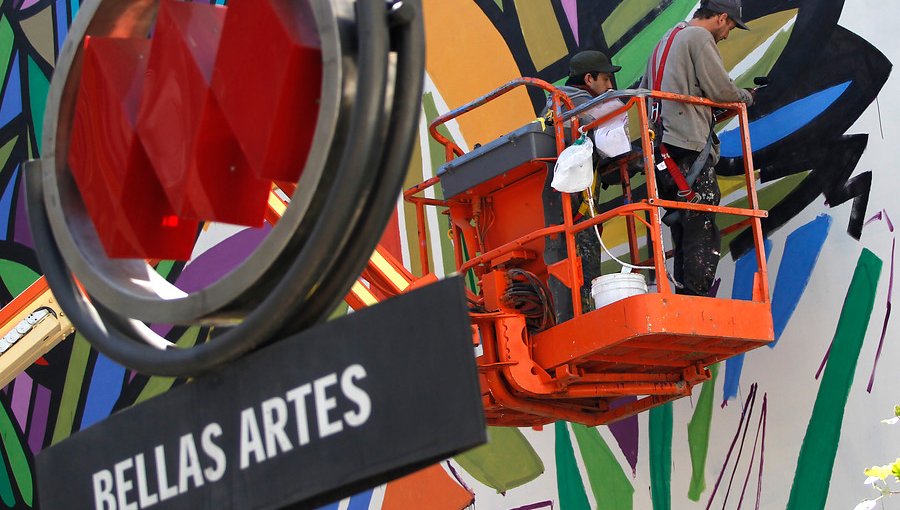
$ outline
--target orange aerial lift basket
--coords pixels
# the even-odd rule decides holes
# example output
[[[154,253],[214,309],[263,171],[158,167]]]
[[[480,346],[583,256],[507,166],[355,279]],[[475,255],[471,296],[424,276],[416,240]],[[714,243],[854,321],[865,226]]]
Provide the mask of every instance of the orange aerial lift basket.
[[[534,78],[519,78],[482,97],[433,120],[429,134],[446,148],[446,161],[436,176],[405,191],[404,198],[415,206],[422,274],[431,279],[424,208],[436,207],[449,216],[457,272],[474,275],[477,285],[471,296],[471,316],[484,404],[489,424],[508,426],[538,426],[561,419],[591,425],[608,423],[690,394],[693,386],[710,379],[709,365],[770,343],[774,337],[760,219],[766,216],[757,199],[745,104],[736,103],[718,104],[705,99],[647,90],[611,91],[574,110],[571,100],[555,86]],[[748,209],[662,200],[658,195],[647,107],[648,97],[708,106],[737,115],[741,128]],[[660,208],[704,211],[743,217],[725,232],[750,227],[758,255],[751,301],[677,295],[668,279]],[[623,104],[583,128],[590,129],[627,110],[636,110],[640,127],[640,148],[599,168],[598,177],[621,184],[624,204],[578,222],[573,218],[573,196],[561,193],[562,224],[546,223],[543,194],[555,192],[546,185],[557,155],[578,135],[578,113],[614,99]],[[576,245],[576,234],[624,217],[631,264],[652,268],[641,270],[651,281],[650,291],[621,299],[595,310],[582,310],[582,266]],[[552,127],[536,121],[466,153],[439,131],[440,126],[522,85],[542,88],[551,98]],[[571,292],[572,318],[537,326],[528,313],[510,303],[509,287],[524,282],[539,293],[552,274]],[[642,161],[647,197],[638,200],[633,193],[629,168]],[[566,257],[548,265],[543,258],[547,239],[562,239],[566,247]],[[423,191],[440,183],[443,199],[426,198]],[[642,245],[637,226],[644,226],[647,242]]]

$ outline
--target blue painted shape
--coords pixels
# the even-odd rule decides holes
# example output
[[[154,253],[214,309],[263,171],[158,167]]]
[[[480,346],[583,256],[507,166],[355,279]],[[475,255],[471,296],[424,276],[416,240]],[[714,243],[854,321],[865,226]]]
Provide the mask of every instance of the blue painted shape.
[[[852,82],[848,81],[811,95],[787,105],[773,112],[750,123],[750,134],[754,150],[759,150],[775,143],[801,129],[831,106],[849,87]],[[739,127],[719,134],[721,145],[721,157],[742,157],[742,148]]]
[[[70,9],[71,15],[70,19],[74,20],[78,11],[80,7],[81,0],[70,0]]]
[[[339,506],[339,502],[337,502],[326,506],[318,508],[317,510],[338,510]]]
[[[109,416],[116,402],[120,395],[125,375],[125,369],[102,354],[98,354],[94,367],[87,396],[80,429],[83,429]]]
[[[68,32],[68,26],[66,0],[58,0],[55,6],[57,41],[57,52],[61,49],[66,36]]]
[[[754,275],[757,269],[755,248],[736,261],[732,294],[732,299],[741,300],[751,300]],[[745,355],[742,354],[727,360],[724,387],[724,400],[733,399],[737,394]],[[765,252],[767,261],[773,245],[767,238],[765,244]]]
[[[0,104],[0,126],[5,126],[14,118],[22,113],[22,106],[21,83],[18,54],[14,59],[9,71],[9,78],[3,94],[2,104]]]
[[[774,348],[797,306],[809,282],[814,268],[830,229],[833,218],[826,214],[821,214],[817,218],[794,231],[787,237],[784,252],[775,285],[772,301],[772,311],[775,335],[775,341],[769,344],[769,348]]]
[[[0,239],[7,240],[8,236],[8,227],[12,216],[13,196],[17,185],[17,181],[19,170],[19,166],[17,166],[8,185],[0,198]]]
[[[368,510],[370,505],[373,494],[372,490],[355,495],[352,497],[350,501],[348,506],[348,510]]]

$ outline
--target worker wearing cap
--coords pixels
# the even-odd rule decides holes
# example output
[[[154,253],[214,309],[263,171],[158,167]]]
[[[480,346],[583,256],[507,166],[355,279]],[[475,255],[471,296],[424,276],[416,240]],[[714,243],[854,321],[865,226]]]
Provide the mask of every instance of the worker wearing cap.
[[[748,29],[741,18],[741,0],[704,0],[689,22],[679,24],[664,36],[650,58],[640,86],[684,95],[704,97],[716,102],[737,102],[752,103],[754,97],[750,91],[737,87],[728,75],[716,44],[726,39],[733,28]],[[662,128],[662,144],[687,180],[694,202],[718,206],[721,195],[713,168],[719,158],[719,142],[713,130],[714,124],[712,108],[670,101],[661,101],[651,107],[651,114],[658,113]],[[720,233],[713,213],[683,210],[668,214],[675,250],[674,278],[680,283],[679,293],[706,296],[714,280],[720,253]],[[680,188],[668,167],[657,168],[656,175],[660,196],[667,199],[684,199],[685,193]]]
[[[572,101],[576,108],[613,88],[613,75],[620,70],[620,66],[614,65],[604,53],[594,50],[587,50],[576,53],[570,60],[568,78],[564,86],[559,87]],[[594,120],[601,115],[600,106],[595,106],[578,117],[582,125]],[[552,107],[551,99],[548,97],[545,113]]]
[[[594,50],[584,50],[573,55],[569,62],[569,74],[565,85],[558,88],[572,100],[576,108],[614,88],[612,76],[622,68],[613,64],[604,53]],[[581,290],[583,310],[592,306],[590,291],[590,280],[600,274],[600,246],[595,234],[589,229],[576,234],[576,247],[582,262],[584,283]],[[594,130],[593,140],[599,156],[616,156],[631,149],[626,132],[614,133],[622,136],[613,136],[612,129],[625,130],[628,118],[623,114],[606,122]],[[558,225],[563,222],[561,194],[550,187],[553,174],[549,171],[543,193],[543,202],[546,225]],[[570,319],[573,314],[570,290],[552,276],[549,280],[549,287],[555,303],[558,323]],[[547,237],[545,245],[544,259],[548,265],[566,258],[566,248],[563,236]],[[579,115],[580,124],[585,125],[624,105],[621,101],[615,99],[596,105]],[[576,213],[581,200],[579,196],[573,194],[573,204]],[[551,98],[548,100],[544,115],[552,108]],[[620,138],[624,140],[624,147],[620,142]]]

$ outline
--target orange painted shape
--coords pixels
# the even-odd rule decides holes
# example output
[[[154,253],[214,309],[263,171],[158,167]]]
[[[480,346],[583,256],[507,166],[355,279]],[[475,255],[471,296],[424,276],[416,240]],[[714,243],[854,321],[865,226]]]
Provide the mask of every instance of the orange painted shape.
[[[521,75],[507,44],[475,2],[459,2],[443,0],[424,0],[423,6],[426,40],[426,70],[444,101],[451,110]],[[484,107],[459,119],[460,131],[470,147],[479,142],[483,144],[534,119],[535,114],[528,95],[523,87]]]
[[[391,482],[387,484],[381,510],[419,510],[423,509],[436,510],[463,510],[474,503],[474,494],[465,489],[455,481],[437,464]]]

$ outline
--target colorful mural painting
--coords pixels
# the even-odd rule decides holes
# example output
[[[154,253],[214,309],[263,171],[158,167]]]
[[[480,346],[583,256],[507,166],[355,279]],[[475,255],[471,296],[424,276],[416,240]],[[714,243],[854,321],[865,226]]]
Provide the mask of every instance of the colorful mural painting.
[[[900,19],[900,4],[870,0],[744,0],[744,18],[753,30],[733,33],[719,48],[735,82],[748,87],[756,75],[771,78],[749,113],[762,203],[771,213],[765,221],[776,343],[712,368],[714,377],[687,398],[605,427],[592,428],[560,422],[540,430],[491,428],[489,444],[419,473],[327,507],[337,509],[556,509],[833,508],[851,508],[868,494],[862,469],[900,456],[900,436],[879,423],[896,405],[900,376],[896,326],[891,320],[895,235],[891,220],[900,186],[891,176],[900,115],[899,84],[890,63],[900,57],[900,37],[890,21]],[[623,69],[617,76],[619,89],[636,85],[652,47],[667,29],[693,13],[697,0],[425,0],[428,63],[419,140],[407,183],[431,177],[443,161],[443,148],[427,137],[428,121],[520,75],[557,82],[565,77],[568,56],[583,47],[606,51]],[[35,508],[34,455],[118,410],[160,394],[182,381],[131,373],[94,351],[75,333],[0,392],[0,508]],[[40,276],[23,208],[21,162],[40,155],[44,103],[55,59],[80,0],[1,0],[0,23],[0,304],[7,302]],[[446,134],[465,150],[533,120],[545,101],[542,94],[521,91],[448,125]],[[185,289],[207,285],[254,247],[265,230],[222,229],[224,241],[197,251],[191,263],[161,263],[159,272]],[[741,233],[725,238],[718,293],[748,298],[753,272],[751,238]],[[718,167],[725,205],[739,205],[744,198],[734,177],[742,166],[736,125],[719,126],[723,158]],[[419,264],[410,254],[414,233],[414,212],[400,204],[386,242],[415,273]],[[437,274],[449,273],[453,256],[444,215],[429,213],[429,238]],[[185,346],[208,338],[206,328],[158,327],[168,338]],[[613,246],[625,239],[612,227],[604,233]]]

